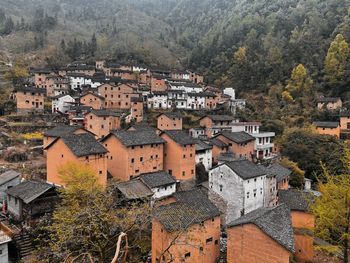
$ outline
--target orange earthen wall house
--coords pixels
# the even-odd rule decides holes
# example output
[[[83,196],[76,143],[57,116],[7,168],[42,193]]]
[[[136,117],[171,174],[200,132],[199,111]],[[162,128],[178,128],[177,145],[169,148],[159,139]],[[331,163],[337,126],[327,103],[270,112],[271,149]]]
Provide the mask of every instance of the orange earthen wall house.
[[[177,113],[169,112],[170,113],[166,113],[158,115],[157,120],[157,128],[162,131],[165,130],[182,130],[182,119],[181,115]]]
[[[90,113],[86,114],[84,118],[85,118],[84,123],[85,121],[85,129],[86,129],[91,132],[97,136],[97,138],[102,138],[108,135],[111,131],[116,129],[120,129],[121,125],[121,114],[107,110],[92,110]]]
[[[229,145],[229,151],[234,153],[237,158],[244,158],[252,161],[252,157],[254,153],[254,149],[255,139],[253,138],[248,140],[243,140],[240,142],[236,142],[232,140],[221,134],[214,138],[216,138]],[[246,133],[247,137],[247,139],[250,135]],[[240,133],[245,133],[243,132],[237,132]],[[234,134],[238,134],[236,133],[231,133]]]
[[[141,174],[146,173],[155,172],[163,170],[163,164],[164,142],[159,136],[152,132],[124,131],[113,132],[102,140],[103,145],[108,149],[108,171],[113,177],[122,181],[127,181]]]
[[[131,100],[131,117],[137,122],[141,122],[143,119],[143,112],[144,106],[142,98],[134,97],[132,97]]]
[[[104,104],[104,98],[96,94],[90,93],[88,93],[84,95],[80,98],[80,103],[86,106],[88,106],[92,108],[97,110],[103,108]]]
[[[295,256],[298,260],[298,262],[312,262],[314,258],[314,252],[312,231],[315,226],[315,219],[314,215],[302,211],[298,211],[292,210],[291,212],[292,224],[294,229],[295,249]]]
[[[172,256],[174,263],[186,262],[201,263],[215,263],[220,255],[220,217],[216,217],[205,221],[201,224],[196,224],[191,226],[187,229],[182,231],[177,231],[173,233],[168,232],[155,218],[152,223],[152,263],[165,262],[169,262]],[[175,244],[171,246],[168,253],[164,253],[164,257],[161,257],[164,251],[174,239],[176,239]]]
[[[343,130],[350,130],[350,113],[341,113],[340,120],[340,129]]]
[[[289,251],[274,240],[266,234],[260,230],[260,228],[253,224],[247,224],[238,226],[227,229],[228,238],[227,243],[227,263],[232,263],[289,263],[289,259],[291,255]]]
[[[44,134],[43,141],[43,148],[45,148],[56,139],[59,137],[60,137],[71,134],[79,134],[88,133],[88,131],[81,127],[77,126],[76,126],[60,125],[62,126],[57,126],[54,128],[45,132]]]
[[[165,91],[167,90],[167,86],[165,81],[165,77],[161,76],[160,77],[152,76],[151,79],[151,91]]]
[[[319,134],[335,136],[338,138],[340,138],[340,124],[337,122],[314,122],[313,124],[316,128],[316,129]]]
[[[131,97],[135,97],[139,95],[133,93],[133,89],[130,85],[122,84],[118,86],[113,86],[108,84],[104,84],[97,88],[99,93],[105,99],[104,104],[104,108],[111,109],[130,109],[131,107]]]
[[[284,179],[277,183],[277,189],[282,190],[288,190],[289,188],[289,178],[284,178]]]
[[[168,171],[172,175],[178,180],[190,180],[195,178],[195,144],[194,140],[190,137],[183,131],[172,130],[170,131],[165,131],[160,135],[166,142],[164,150],[164,170]]]
[[[213,94],[212,96],[210,95],[206,96],[205,99],[205,105],[206,109],[215,109],[217,105],[217,102],[216,95]]]
[[[44,89],[32,87],[23,87],[15,90],[14,94],[14,98],[16,102],[17,112],[22,113],[20,112],[39,111],[43,111],[44,109],[44,97],[46,93],[46,90]]]
[[[115,69],[113,70],[112,68],[111,72],[111,76],[116,77],[118,77],[125,80],[136,80],[136,73],[135,75],[132,71],[128,70],[119,69]]]
[[[51,72],[50,70],[36,70],[38,71],[34,73],[34,83],[37,88],[47,88],[47,77],[50,76]]]
[[[147,72],[147,71],[143,72],[140,72],[139,75],[138,80],[140,84],[149,84],[149,80],[150,78]]]
[[[77,154],[73,152],[72,148],[74,144],[81,146],[84,144],[87,149],[82,149],[89,151],[89,143],[84,140],[81,140],[81,136],[90,136],[89,141],[93,143],[94,137],[89,134],[82,134],[80,135],[71,135],[57,139],[44,149],[48,150],[47,151],[47,181],[54,184],[59,185],[63,185],[62,181],[59,174],[59,169],[64,165],[68,163],[78,163],[84,166],[90,166],[95,173],[101,185],[105,186],[107,183],[107,160],[106,155],[107,151],[100,145],[100,151],[95,153],[91,152],[87,152],[88,155],[77,156]],[[98,144],[98,142],[94,140],[94,143]],[[78,151],[82,151],[79,148]]]
[[[220,154],[225,153],[228,151],[228,145],[227,145],[221,141],[217,139],[213,139],[209,141],[209,144],[213,146],[212,151],[212,161],[213,163],[217,163],[218,161],[218,156],[219,158]]]

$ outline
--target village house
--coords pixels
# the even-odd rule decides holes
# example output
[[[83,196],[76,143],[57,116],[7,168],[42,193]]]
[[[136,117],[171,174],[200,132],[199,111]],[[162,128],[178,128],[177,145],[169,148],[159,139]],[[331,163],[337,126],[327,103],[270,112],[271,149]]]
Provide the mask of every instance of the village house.
[[[232,132],[224,131],[213,137],[218,139],[223,142],[229,146],[229,151],[235,154],[238,159],[244,159],[253,160],[254,158],[254,154],[255,138],[249,134],[245,132]]]
[[[341,132],[348,131],[350,130],[350,111],[343,111],[341,112],[340,113],[340,126]]]
[[[285,190],[289,189],[289,178],[292,172],[292,171],[278,163],[274,163],[266,167],[268,173],[269,173],[276,176],[277,184],[277,189],[280,190]]]
[[[46,92],[46,90],[41,88],[31,87],[22,87],[14,89],[13,98],[16,102],[17,113],[26,113],[34,111],[36,112],[36,111],[40,112],[44,111],[44,99]]]
[[[104,108],[111,109],[130,109],[132,105],[131,104],[131,98],[134,97],[139,97],[139,95],[134,93],[134,90],[130,85],[126,84],[121,84],[117,86],[115,86],[108,84],[104,84],[98,87],[98,92],[104,99]]]
[[[202,93],[204,94],[205,98],[205,108],[208,109],[216,109],[217,107],[217,96],[213,93],[207,92]]]
[[[151,92],[158,91],[166,91],[167,89],[166,79],[169,78],[163,75],[157,74],[153,74],[151,75],[150,84],[151,88]]]
[[[171,72],[171,77],[172,79],[181,80],[190,80],[190,73],[187,71],[176,70]]]
[[[172,90],[182,91],[185,93],[202,93],[203,91],[203,87],[197,84],[189,82],[170,82],[169,80],[168,85],[169,89]]]
[[[200,110],[205,108],[205,101],[206,95],[202,93],[187,93],[187,109],[192,110]]]
[[[227,263],[250,263],[254,262],[265,263],[289,263],[291,257],[295,250],[294,245],[293,231],[289,209],[284,204],[273,208],[260,208],[249,213],[229,223],[227,227]]]
[[[147,102],[147,107],[150,109],[168,109],[168,93],[165,91],[155,91],[148,97]]]
[[[186,262],[216,263],[220,255],[220,235],[221,231],[220,224],[220,212],[199,189],[194,189],[183,192],[176,192],[173,196],[173,202],[166,205],[159,206],[155,211],[152,223],[152,263],[165,262],[171,261],[175,263]]]
[[[226,162],[213,168],[213,169],[209,171],[209,189],[221,197],[226,204],[225,218],[224,222],[229,222],[238,218],[243,215],[261,207],[268,206],[266,203],[266,196],[270,190],[266,180],[267,175],[266,171],[261,167],[247,160],[236,160],[238,161]]]
[[[75,99],[71,96],[67,94],[64,94],[53,97],[52,98],[52,113],[66,113],[75,102]]]
[[[13,170],[9,170],[0,174],[0,201],[1,205],[4,205],[4,201],[6,200],[6,190],[14,186],[18,185],[21,181],[21,173],[18,172]]]
[[[321,121],[320,121],[313,122],[314,127],[315,126],[318,133],[324,135],[328,135],[335,136],[338,138],[340,138],[340,128],[341,130],[340,124],[339,122]]]
[[[78,134],[89,133],[89,131],[85,130],[83,127],[79,126],[61,125],[59,125],[45,132],[44,133],[43,144],[43,148],[45,148],[57,138],[72,134]]]
[[[84,133],[80,134],[70,134],[57,138],[43,149],[47,151],[47,181],[52,184],[60,185],[64,185],[60,177],[59,170],[62,166],[68,163],[78,163],[85,166],[89,166],[93,171],[98,179],[99,183],[104,187],[107,183],[107,151],[94,137],[94,136],[88,133]]]
[[[188,96],[184,91],[180,90],[168,90],[167,93],[167,98],[168,108],[175,109],[188,109],[188,104],[187,106],[188,100],[187,102]]]
[[[38,181],[28,180],[10,188],[6,191],[7,197],[7,211],[15,221],[31,220],[50,212],[54,210],[55,205],[58,200],[58,194],[55,186],[47,183]]]
[[[66,67],[60,68],[59,73],[61,75],[66,75],[70,73],[75,73],[87,75],[89,76],[93,76],[96,72],[96,70],[95,65],[90,65],[83,63],[74,63],[76,64],[71,64]]]
[[[226,153],[229,151],[229,145],[225,143],[217,138],[212,138],[205,141],[209,144],[212,145],[212,164],[214,165],[218,163],[218,158],[221,154]]]
[[[119,196],[129,201],[139,201],[150,200],[152,207],[156,201],[170,196],[176,192],[176,182],[175,178],[168,173],[164,171],[160,171],[158,172],[143,174],[129,181],[121,182],[117,184],[117,188],[119,192]]]
[[[85,106],[88,106],[94,109],[98,110],[103,108],[105,104],[105,98],[95,93],[89,92],[80,97],[80,103]]]
[[[160,135],[166,142],[164,149],[164,170],[168,171],[172,175],[178,180],[191,180],[195,178],[195,140],[183,131],[177,130],[165,130]]]
[[[97,138],[102,138],[106,136],[113,130],[120,129],[121,127],[121,121],[123,114],[122,112],[103,109],[99,110],[92,110],[88,113],[85,115],[85,119],[84,123],[85,125],[85,129],[89,131],[97,136]]]
[[[155,172],[163,170],[163,163],[164,145],[165,141],[152,131],[113,131],[102,140],[102,142],[109,152],[108,157],[108,171],[111,176],[122,181],[127,181],[141,174]]]
[[[52,70],[48,69],[34,69],[33,68],[32,73],[34,73],[34,83],[35,87],[45,89],[47,88],[47,79],[50,75],[54,75],[54,73]]]
[[[120,69],[111,69],[110,72],[110,76],[114,77],[118,77],[122,79],[129,80],[136,80],[136,76],[137,77],[132,70]]]
[[[189,71],[190,75],[190,80],[195,83],[200,84],[204,83],[204,78],[203,76],[196,73],[192,71]]]
[[[136,122],[142,122],[143,120],[144,115],[143,113],[144,105],[142,97],[131,97],[131,100],[130,105],[131,103],[130,116],[131,120],[129,122],[132,120],[133,120]]]
[[[206,135],[210,138],[222,131],[231,131],[232,129],[232,125],[235,119],[231,116],[225,115],[207,115],[199,119],[200,126],[205,128],[206,132],[205,130]]]
[[[85,117],[85,113],[86,114],[92,110],[92,107],[88,106],[82,105],[77,104],[70,107],[68,111],[66,113],[68,116],[69,124],[72,125],[84,126]]]
[[[52,97],[57,96],[63,94],[68,94],[69,90],[69,79],[65,77],[60,76],[55,74],[56,75],[51,75],[46,78],[46,83],[47,83],[46,87],[47,93],[46,95],[49,97]]]
[[[199,139],[195,139],[196,144],[195,145],[195,159],[196,165],[202,163],[205,168],[206,171],[209,171],[212,167],[212,150],[213,146]]]
[[[167,113],[162,113],[157,116],[157,128],[162,131],[165,130],[182,130],[182,117],[180,113],[176,112],[165,112]]]
[[[260,122],[236,122],[238,123],[233,123],[232,127],[232,131],[235,132],[244,132],[248,133],[252,136],[255,137],[255,146],[254,144],[255,158],[258,159],[265,159],[263,160],[270,159],[276,157],[276,155],[274,152],[274,144],[272,141],[275,136],[275,132],[260,132],[260,128],[261,124]]]
[[[199,137],[203,138],[206,137],[205,134],[205,129],[202,127],[192,127],[194,128],[190,128],[189,131],[190,136],[194,138],[201,138]]]
[[[338,98],[328,98],[325,97],[318,99],[317,103],[317,107],[319,110],[323,109],[332,110],[336,110],[342,107],[342,102],[341,98],[337,97]]]
[[[295,256],[298,262],[313,262],[314,256],[314,245],[313,247],[314,240],[313,235],[313,231],[315,227],[315,216],[311,213],[309,205],[312,200],[313,196],[309,193],[300,191],[299,189],[289,189],[287,190],[280,190],[278,193],[279,199],[279,203],[284,204],[291,210],[291,215],[292,225],[294,230],[295,250]]]

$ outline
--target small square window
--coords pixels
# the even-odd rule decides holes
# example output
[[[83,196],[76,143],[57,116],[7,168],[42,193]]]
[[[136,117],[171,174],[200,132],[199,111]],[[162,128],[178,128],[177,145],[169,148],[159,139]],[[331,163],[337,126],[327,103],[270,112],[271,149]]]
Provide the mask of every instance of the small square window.
[[[191,253],[189,252],[185,254],[185,258],[187,258],[191,256]]]
[[[132,158],[131,161],[131,163],[134,163],[134,158]]]

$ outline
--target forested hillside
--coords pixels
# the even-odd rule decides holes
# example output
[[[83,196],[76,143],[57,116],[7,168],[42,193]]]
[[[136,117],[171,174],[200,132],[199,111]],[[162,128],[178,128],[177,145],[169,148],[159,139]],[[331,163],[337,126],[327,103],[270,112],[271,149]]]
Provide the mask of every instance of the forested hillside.
[[[113,58],[127,62],[136,62],[171,67],[188,67],[206,74],[208,82],[233,86],[240,90],[251,90],[266,91],[270,86],[287,80],[290,76],[292,69],[299,63],[303,64],[316,84],[327,91],[323,84],[324,63],[328,48],[337,34],[341,33],[348,43],[350,39],[350,31],[349,0],[228,0],[114,0],[110,1],[102,0],[0,0],[1,9],[0,18],[1,49],[14,53],[40,54],[39,58],[45,58],[48,64],[62,64],[70,60],[100,58]]]

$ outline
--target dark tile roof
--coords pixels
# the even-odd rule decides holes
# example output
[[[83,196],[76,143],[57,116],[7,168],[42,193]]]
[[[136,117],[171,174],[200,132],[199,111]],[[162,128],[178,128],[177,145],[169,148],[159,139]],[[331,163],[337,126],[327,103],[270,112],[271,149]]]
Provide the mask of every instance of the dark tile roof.
[[[16,93],[17,92],[24,92],[37,93],[41,93],[46,94],[46,89],[38,88],[30,86],[32,87],[27,87],[23,86],[25,87],[21,87],[15,88]]]
[[[290,211],[286,205],[280,205],[273,208],[260,208],[251,212],[232,222],[228,224],[228,227],[233,227],[242,225],[247,224],[253,224],[258,227],[266,234],[289,251],[294,253],[294,236],[290,213]]]
[[[22,175],[18,172],[13,170],[9,170],[1,174],[0,175],[0,185],[2,185]]]
[[[87,95],[89,95],[89,94],[94,96],[102,100],[104,100],[106,99],[102,96],[98,94],[92,92],[88,92],[84,94],[81,96],[81,98]]]
[[[116,187],[123,194],[125,198],[129,200],[142,199],[152,197],[153,193],[149,187],[138,178],[129,181],[118,183]]]
[[[256,140],[255,139],[254,137],[247,133],[242,131],[243,132],[234,132],[224,131],[220,133],[216,136],[222,135],[231,141],[235,142],[236,143],[244,143],[252,141]]]
[[[64,142],[75,155],[79,157],[83,156],[99,154],[103,154],[107,153],[107,151],[94,137],[94,136],[88,133],[84,133],[86,134],[71,134],[61,137]]]
[[[222,141],[217,138],[212,138],[207,141],[212,145],[214,145],[221,148],[224,147],[228,147],[228,145]]]
[[[196,152],[210,150],[214,147],[213,146],[199,139],[194,139],[194,140],[196,144],[195,143],[195,148]]]
[[[339,127],[339,122],[322,121],[316,121],[312,123],[314,124],[313,125],[317,127],[324,128],[335,128]]]
[[[156,133],[157,129],[158,128],[155,128],[149,125],[148,123],[144,122],[138,122],[140,123],[136,123],[129,128],[128,127],[129,132],[130,130],[141,131],[151,131],[155,133]]]
[[[151,189],[156,187],[169,185],[174,184],[176,183],[176,179],[166,171],[158,171],[160,172],[149,173],[140,175],[140,179]]]
[[[173,195],[177,201],[173,203],[156,208],[154,214],[155,218],[164,226],[167,231],[171,232],[179,230],[186,230],[189,226],[200,223],[206,220],[216,217],[220,215],[218,208],[214,205],[202,191],[198,189],[192,189],[192,190],[181,192],[177,192]]]
[[[309,211],[309,205],[313,198],[312,194],[308,192],[304,192],[298,189],[289,189],[287,190],[279,190],[278,193],[279,199],[279,203],[283,203],[287,205],[288,206],[290,210],[303,211]]]
[[[111,134],[115,136],[118,140],[120,140],[122,144],[128,147],[131,146],[149,145],[152,144],[161,144],[165,143],[165,140],[158,136],[155,132],[151,131],[113,131]]]
[[[173,118],[182,118],[182,117],[181,113],[177,112],[164,112],[166,113],[162,113],[157,116],[158,117],[162,115],[166,115],[165,116],[172,119]]]
[[[63,125],[59,125],[49,130],[44,133],[44,136],[51,137],[61,137],[67,135],[72,134],[76,131],[80,129],[84,129],[80,126],[75,126]]]
[[[224,152],[226,153],[221,153],[217,158],[218,162],[230,162],[236,160],[236,157],[234,153],[230,152]]]
[[[90,111],[90,112],[99,117],[104,117],[111,116],[118,117],[122,116],[125,111],[119,110],[114,110],[102,109],[96,110],[94,109]]]
[[[341,111],[339,115],[341,117],[350,117],[350,111]]]
[[[167,96],[167,91],[153,91],[152,93],[155,95],[160,95]]]
[[[287,178],[291,175],[292,171],[278,163],[275,163],[271,165],[267,167],[266,166],[266,171],[271,174],[276,176],[277,182],[281,182],[283,179]]]
[[[204,118],[207,117],[214,121],[233,121],[234,119],[234,117],[233,116],[225,115],[207,115],[201,118],[202,119]]]
[[[174,141],[179,144],[183,146],[188,145],[194,145],[196,142],[193,138],[188,135],[185,131],[181,130],[164,130],[163,133],[167,135]]]
[[[23,202],[27,204],[29,203],[47,191],[53,188],[54,188],[54,186],[50,184],[43,182],[28,180],[30,181],[25,181],[16,186],[14,186],[10,188],[6,191],[7,194],[18,198],[22,200]]]
[[[235,160],[237,161],[233,161],[225,163],[225,165],[226,165],[240,177],[245,180],[261,176],[266,175],[266,171],[260,166],[259,166],[248,160]]]

